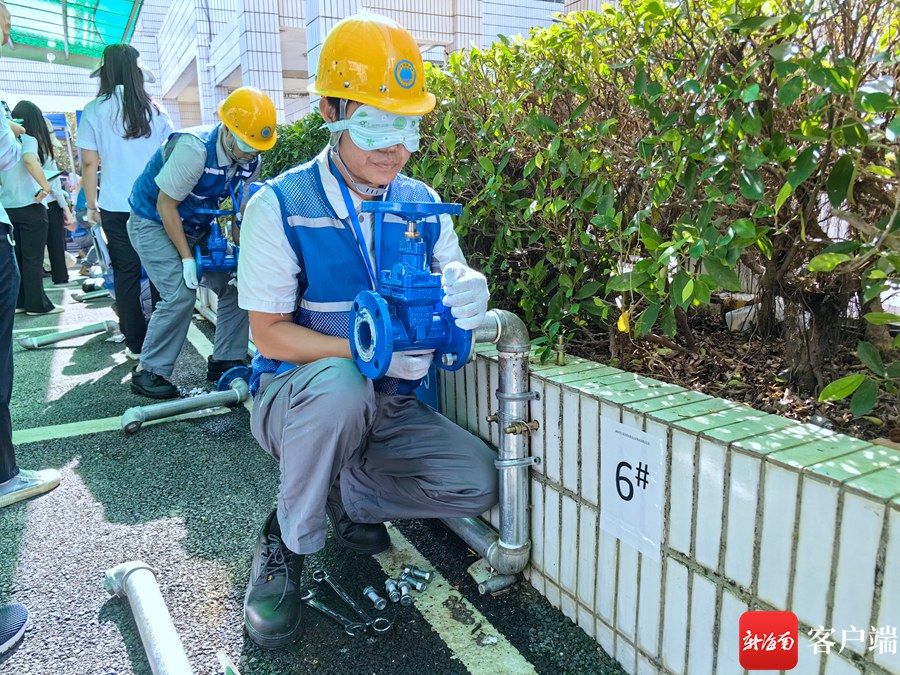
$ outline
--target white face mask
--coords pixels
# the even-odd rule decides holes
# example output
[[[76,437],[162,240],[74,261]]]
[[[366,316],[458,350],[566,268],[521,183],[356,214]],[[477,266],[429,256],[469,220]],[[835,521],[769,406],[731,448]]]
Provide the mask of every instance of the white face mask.
[[[421,116],[398,115],[378,109],[369,105],[361,105],[350,118],[324,124],[326,128],[333,133],[348,131],[354,144],[361,149],[367,151],[381,149],[401,144],[411,153],[418,151],[420,136],[419,127]]]

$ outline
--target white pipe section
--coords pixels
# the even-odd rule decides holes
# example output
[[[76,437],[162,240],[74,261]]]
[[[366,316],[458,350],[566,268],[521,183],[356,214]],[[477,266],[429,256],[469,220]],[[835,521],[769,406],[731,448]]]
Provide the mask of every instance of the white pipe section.
[[[47,334],[35,337],[23,337],[18,340],[19,344],[24,348],[29,349],[35,349],[72,338],[104,332],[115,333],[118,329],[118,324],[114,321],[109,320],[61,332]]]
[[[153,572],[146,564],[140,561],[130,561],[105,571],[104,586],[110,595],[127,598],[137,625],[149,664],[154,675],[191,675],[192,671],[182,644],[176,631]]]

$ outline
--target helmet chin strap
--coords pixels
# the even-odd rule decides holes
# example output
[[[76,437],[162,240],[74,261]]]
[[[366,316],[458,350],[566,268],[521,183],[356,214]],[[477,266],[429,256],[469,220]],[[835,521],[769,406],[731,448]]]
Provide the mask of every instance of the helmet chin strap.
[[[339,145],[340,137],[346,131],[342,131],[331,134],[331,155],[339,171],[349,186],[356,192],[365,197],[379,197],[385,194],[388,186],[384,185],[378,186],[373,186],[357,179],[342,160],[339,153]],[[347,99],[341,99],[339,105],[339,112],[338,121],[346,119],[346,115]]]

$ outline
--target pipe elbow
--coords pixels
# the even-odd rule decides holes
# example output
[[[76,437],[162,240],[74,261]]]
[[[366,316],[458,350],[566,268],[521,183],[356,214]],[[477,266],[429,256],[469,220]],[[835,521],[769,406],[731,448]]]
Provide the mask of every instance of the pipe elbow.
[[[515,314],[506,310],[491,310],[496,313],[497,319],[500,327],[497,346],[499,352],[516,353],[528,352],[531,346],[528,330],[524,322]]]
[[[513,575],[522,572],[527,566],[530,560],[530,551],[531,545],[529,540],[521,546],[514,548],[505,547],[498,539],[490,545],[486,553],[485,558],[490,566],[497,572],[502,575]]]
[[[38,348],[38,344],[36,338],[32,337],[23,337],[18,340],[19,345],[24,348],[29,350]]]
[[[120,596],[124,595],[124,588],[126,580],[132,573],[142,569],[150,572],[155,575],[152,569],[145,563],[141,561],[130,561],[118,565],[106,571],[104,577],[104,588],[111,596]]]
[[[133,407],[127,409],[123,414],[121,420],[121,428],[129,435],[137,432],[146,420],[146,415],[142,407]]]

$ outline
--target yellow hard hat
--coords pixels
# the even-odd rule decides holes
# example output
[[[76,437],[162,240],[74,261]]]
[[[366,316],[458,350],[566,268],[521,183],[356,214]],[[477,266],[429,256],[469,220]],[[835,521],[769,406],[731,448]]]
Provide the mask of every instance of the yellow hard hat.
[[[218,108],[218,114],[224,125],[242,141],[257,150],[266,151],[273,147],[277,139],[275,106],[270,97],[255,87],[245,86],[237,89],[222,101]]]
[[[421,54],[417,44],[410,33],[393,20],[376,14],[365,12],[345,18],[334,26],[326,37],[319,56],[316,80],[307,89],[324,97],[334,97],[356,101],[399,115],[422,115],[431,111],[435,106],[435,96],[427,91]]]

